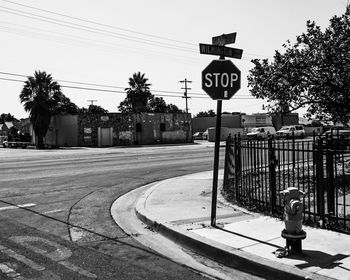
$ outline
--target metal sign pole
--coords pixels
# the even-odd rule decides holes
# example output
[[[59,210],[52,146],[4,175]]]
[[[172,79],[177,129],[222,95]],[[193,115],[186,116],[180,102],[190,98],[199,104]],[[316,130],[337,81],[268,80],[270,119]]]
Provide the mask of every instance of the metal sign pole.
[[[212,197],[211,218],[211,224],[212,226],[216,226],[216,209],[217,199],[218,179],[219,157],[220,144],[221,126],[221,118],[222,104],[222,100],[217,100],[217,106],[216,127],[215,145],[214,156],[214,161],[213,176]]]
[[[221,59],[212,61],[202,72],[202,88],[212,99],[217,100],[216,132],[215,141],[214,158],[213,179],[212,194],[211,217],[211,226],[216,227],[216,222],[217,199],[218,179],[219,159],[221,128],[222,100],[230,99],[240,88],[241,71],[229,60],[225,61],[225,57],[229,57],[241,59],[243,53],[243,49],[229,48],[224,45],[234,43],[236,38],[236,33],[232,33],[228,34],[224,34],[212,38],[212,45],[199,43],[200,54],[219,55]],[[216,78],[216,83],[212,79],[214,75]],[[220,82],[218,76],[221,76]]]

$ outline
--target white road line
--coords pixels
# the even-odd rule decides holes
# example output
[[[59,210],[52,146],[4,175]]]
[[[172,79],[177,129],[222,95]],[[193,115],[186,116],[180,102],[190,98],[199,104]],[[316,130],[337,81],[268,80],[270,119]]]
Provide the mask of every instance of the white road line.
[[[64,209],[55,209],[53,210],[48,211],[41,213],[44,214],[50,214],[64,211]]]
[[[33,203],[29,203],[27,204],[23,204],[15,206],[15,205],[12,206],[0,207],[0,211],[11,210],[21,208],[27,208],[32,207],[37,205]]]

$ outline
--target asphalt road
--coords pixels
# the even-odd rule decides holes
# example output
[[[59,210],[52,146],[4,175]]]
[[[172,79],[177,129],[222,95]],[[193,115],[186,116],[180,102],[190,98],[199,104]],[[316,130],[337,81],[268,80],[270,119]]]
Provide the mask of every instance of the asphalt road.
[[[176,279],[206,279],[197,272],[173,262],[144,247],[121,230],[110,216],[110,207],[115,199],[131,190],[149,183],[168,178],[212,169],[214,147],[198,145],[153,146],[126,148],[88,148],[45,150],[13,149],[0,149],[0,279]]]

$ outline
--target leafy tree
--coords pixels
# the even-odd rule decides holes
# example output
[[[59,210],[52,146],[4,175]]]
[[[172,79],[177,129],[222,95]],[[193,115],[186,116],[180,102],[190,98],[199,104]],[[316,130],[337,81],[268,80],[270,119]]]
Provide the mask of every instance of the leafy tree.
[[[180,109],[175,105],[170,103],[171,104],[167,104],[166,113],[185,113],[185,111]]]
[[[70,104],[61,91],[60,85],[55,81],[53,81],[51,74],[45,73],[47,72],[35,71],[34,76],[29,76],[19,96],[21,103],[23,103],[25,111],[30,112],[30,120],[33,126],[33,128],[38,140],[38,148],[44,148],[44,138],[47,132],[49,125],[51,116],[60,112],[65,105]]]
[[[148,112],[157,113],[162,113],[166,112],[167,108],[167,104],[166,103],[162,97],[157,97],[151,96],[150,100],[149,101],[147,110]]]
[[[156,97],[152,95],[148,104],[147,112],[156,113],[181,113],[182,111],[176,105],[172,104],[166,104],[166,103],[162,97]]]
[[[138,112],[164,113],[179,113],[184,111],[179,109],[176,105],[172,104],[167,104],[162,97],[155,97],[150,91],[150,85],[147,78],[145,78],[145,74],[142,74],[139,72],[133,74],[133,76],[129,78],[129,86],[131,87],[125,89],[127,94],[126,98],[122,101],[118,107],[118,110],[123,113]]]
[[[133,76],[129,78],[129,87],[125,89],[127,94],[126,99],[121,102],[118,108],[121,112],[146,112],[148,103],[152,96],[150,89],[150,85],[147,78],[145,78],[145,74],[142,74],[139,72],[133,74]]]
[[[287,42],[284,46],[284,53],[276,52],[271,64],[267,59],[260,60],[253,60],[254,66],[248,77],[248,85],[253,96],[265,99],[269,102],[268,110],[272,111],[287,112],[307,107],[307,118],[315,117],[321,120],[346,123],[350,118],[350,7],[347,7],[346,12],[341,16],[335,16],[330,20],[330,24],[324,31],[314,22],[308,21],[306,25],[307,31],[296,38],[296,43]]]
[[[14,117],[14,116],[9,113],[5,114],[6,113],[2,113],[0,116],[0,123],[9,122],[18,122],[19,120]]]
[[[202,111],[197,114],[196,117],[212,117],[216,116],[216,112],[215,114],[214,110],[211,109],[207,111]]]
[[[61,113],[62,114],[66,113],[71,114],[77,114],[79,110],[78,106],[72,102],[71,102],[69,98],[62,94],[62,95],[57,105],[57,107],[55,111],[55,114]]]
[[[84,108],[84,107],[78,110],[81,113],[96,113],[94,114],[103,113],[108,113],[108,110],[105,109],[100,106],[91,104],[88,108]]]

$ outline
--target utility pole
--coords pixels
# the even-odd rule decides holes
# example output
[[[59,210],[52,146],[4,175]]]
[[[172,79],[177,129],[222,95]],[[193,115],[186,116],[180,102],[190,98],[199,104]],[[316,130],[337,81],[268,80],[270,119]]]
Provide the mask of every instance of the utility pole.
[[[192,83],[192,81],[190,81],[185,78],[184,80],[178,82],[183,83],[184,83],[185,87],[180,88],[185,90],[184,95],[185,96],[181,97],[186,99],[186,113],[188,113],[188,104],[187,99],[191,98],[189,96],[188,98],[187,91],[192,89],[190,88],[188,88],[187,83]]]
[[[96,100],[88,100],[87,101],[92,103],[89,105],[95,105],[93,103],[98,101]]]

